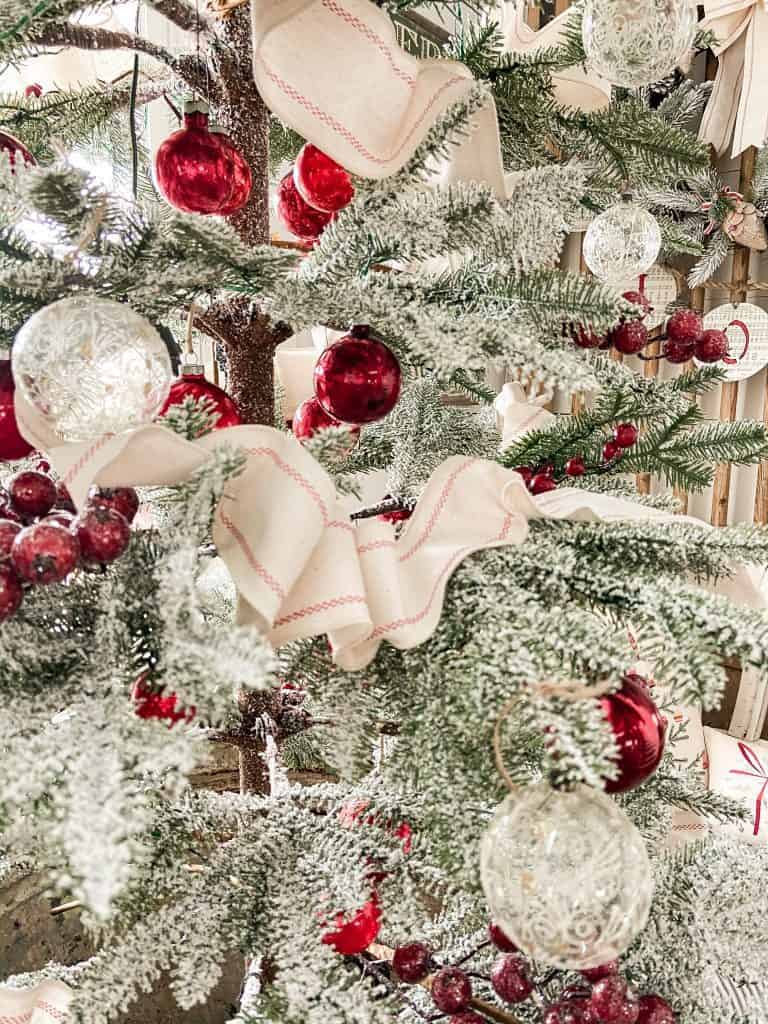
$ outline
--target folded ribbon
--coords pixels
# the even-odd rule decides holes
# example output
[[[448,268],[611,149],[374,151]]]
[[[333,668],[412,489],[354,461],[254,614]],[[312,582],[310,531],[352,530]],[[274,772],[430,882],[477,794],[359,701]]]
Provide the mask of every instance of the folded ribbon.
[[[32,988],[12,988],[0,984],[0,1024],[61,1024],[68,1018],[67,1010],[73,996],[73,990],[63,983],[55,980],[47,980]]]
[[[704,0],[705,18],[699,27],[713,31],[717,40],[713,48],[719,59],[718,68],[712,92],[700,126],[699,137],[713,146],[719,156],[725,151],[733,137],[732,156],[736,157],[751,145],[762,147],[768,134],[768,14],[763,0]]]

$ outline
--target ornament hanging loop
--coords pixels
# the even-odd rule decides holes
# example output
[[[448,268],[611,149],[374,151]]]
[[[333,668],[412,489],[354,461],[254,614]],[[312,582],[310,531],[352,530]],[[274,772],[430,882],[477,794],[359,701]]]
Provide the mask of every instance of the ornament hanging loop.
[[[532,693],[546,697],[557,697],[572,701],[598,698],[616,687],[609,678],[594,684],[585,684],[571,680],[563,682],[543,681],[532,684],[530,688]],[[523,697],[521,692],[507,700],[500,710],[495,723],[493,735],[493,749],[496,768],[511,793],[519,792],[520,786],[513,779],[505,764],[501,747],[501,732],[503,724]]]

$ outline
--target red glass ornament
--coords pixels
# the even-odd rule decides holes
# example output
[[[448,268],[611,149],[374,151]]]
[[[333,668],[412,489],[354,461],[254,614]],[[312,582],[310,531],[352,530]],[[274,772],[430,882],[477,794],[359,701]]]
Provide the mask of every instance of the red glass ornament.
[[[24,518],[32,519],[42,517],[49,513],[56,503],[56,486],[51,478],[36,471],[22,471],[14,476],[9,483],[8,488],[11,503],[16,512]]]
[[[59,524],[41,522],[23,529],[14,540],[11,551],[11,563],[16,572],[22,579],[34,584],[46,585],[62,581],[76,567],[80,553],[79,544],[74,534]]]
[[[170,407],[182,404],[186,398],[192,397],[196,402],[207,398],[207,409],[218,414],[214,429],[221,429],[242,424],[242,418],[232,398],[222,389],[205,378],[203,367],[199,365],[189,364],[183,368],[181,376],[172,384],[167,398],[160,412],[161,417]]]
[[[728,339],[724,331],[716,329],[709,329],[704,331],[694,344],[694,353],[697,360],[703,363],[714,363],[718,362],[728,355],[729,347]]]
[[[277,191],[277,212],[280,219],[289,232],[301,240],[310,241],[316,240],[333,218],[333,214],[328,213],[315,209],[305,202],[296,188],[292,172],[288,172],[279,183]]]
[[[0,149],[8,155],[11,168],[15,168],[17,157],[21,157],[25,165],[36,165],[37,162],[28,148],[18,139],[9,133],[4,131],[0,131]]]
[[[615,440],[610,440],[603,445],[602,452],[602,457],[605,462],[609,462],[616,458],[623,450]]]
[[[633,424],[629,423],[623,423],[618,425],[614,428],[613,437],[616,444],[622,449],[632,447],[637,441],[639,434],[637,427]]]
[[[681,364],[687,362],[693,357],[695,348],[695,342],[681,341],[672,338],[668,338],[664,343],[662,351],[663,356],[671,363],[676,364]]]
[[[488,932],[490,940],[496,948],[502,952],[509,953],[514,953],[518,952],[518,948],[515,943],[511,941],[500,926],[495,923],[491,923],[488,928]]]
[[[231,202],[235,186],[235,169],[230,147],[222,136],[211,132],[208,126],[208,106],[200,101],[191,101],[184,105],[184,127],[171,134],[160,146],[155,157],[155,178],[161,192],[170,205],[184,212],[203,214],[218,214]]]
[[[28,456],[34,449],[19,432],[15,411],[14,401],[15,387],[11,369],[11,359],[1,359],[0,364],[0,461],[14,461]]]
[[[293,170],[294,183],[302,199],[314,209],[327,213],[335,213],[350,203],[354,195],[354,188],[349,173],[340,165],[309,142],[302,147],[296,158]]]
[[[667,338],[683,343],[694,344],[701,334],[703,329],[701,316],[692,309],[678,309],[670,317],[666,326]]]
[[[4,518],[0,520],[0,561],[5,561],[9,560],[12,544],[22,527],[20,523]]]
[[[82,558],[87,562],[98,564],[107,564],[113,562],[123,554],[129,544],[131,533],[130,526],[126,518],[113,508],[102,506],[87,508],[75,522],[74,529],[80,545]]]
[[[401,370],[394,353],[383,343],[369,337],[369,327],[361,325],[353,328],[350,332],[323,352],[317,362],[314,373],[314,385],[317,399],[328,414],[345,423],[360,424],[373,422],[387,416],[398,401],[401,384]]]
[[[330,946],[338,953],[345,955],[355,955],[364,951],[377,938],[381,924],[381,907],[375,894],[347,921],[343,913],[335,914],[334,929],[325,933],[322,938],[322,943]]]
[[[401,980],[410,984],[416,984],[425,978],[429,972],[432,958],[431,951],[424,943],[412,942],[395,948],[393,956],[392,965],[396,973]]]
[[[636,1024],[675,1024],[675,1015],[670,1005],[660,996],[653,994],[648,994],[639,998],[639,1013]]]
[[[252,188],[252,174],[250,165],[229,136],[220,125],[210,124],[209,130],[221,138],[227,148],[233,167],[233,188],[230,198],[219,211],[219,215],[228,216],[240,210],[247,202],[250,196]]]
[[[619,1024],[627,992],[627,982],[617,975],[611,975],[596,982],[593,986],[589,1006],[603,1024]]]
[[[139,509],[139,498],[134,488],[110,488],[94,487],[89,491],[88,504],[93,507],[104,507],[113,509],[122,515],[128,523],[132,523]]]
[[[579,477],[584,475],[586,471],[585,463],[581,456],[573,456],[566,462],[565,469],[566,475],[572,477]]]
[[[545,472],[537,472],[531,479],[529,485],[529,490],[535,495],[545,493],[556,489],[557,485],[551,476]]]
[[[23,592],[20,581],[12,567],[8,565],[0,565],[0,622],[4,621],[16,613],[23,600]]]
[[[492,966],[490,978],[493,989],[500,998],[507,1003],[514,1004],[524,1001],[529,997],[534,987],[530,963],[524,956],[518,953],[511,953],[499,955]]]
[[[470,980],[465,972],[455,967],[444,967],[435,974],[432,982],[431,995],[436,1006],[444,1013],[455,1013],[465,1010],[469,1005],[472,995],[472,988]]]
[[[609,337],[616,350],[626,355],[637,354],[648,342],[648,330],[639,320],[623,322],[611,331]]]
[[[351,437],[356,441],[360,434],[360,428],[354,425],[342,424],[326,412],[316,398],[309,398],[300,405],[293,417],[291,426],[295,437],[300,440],[311,438],[317,430],[333,426],[346,426]]]
[[[605,790],[611,793],[624,792],[636,788],[656,770],[664,752],[665,736],[665,724],[646,687],[635,677],[625,676],[620,690],[600,697],[600,704],[613,732],[619,752],[618,761],[619,777],[605,782]]]

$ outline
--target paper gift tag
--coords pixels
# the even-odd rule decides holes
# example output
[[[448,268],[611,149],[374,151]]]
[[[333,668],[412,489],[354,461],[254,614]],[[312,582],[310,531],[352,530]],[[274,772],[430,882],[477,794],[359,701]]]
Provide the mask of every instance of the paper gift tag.
[[[768,743],[759,740],[751,741],[741,740],[717,729],[704,727],[709,775],[709,789],[742,803],[749,813],[748,818],[740,822],[713,827],[734,834],[752,843],[768,843]]]
[[[718,365],[725,369],[727,381],[738,381],[746,379],[761,371],[768,363],[768,313],[752,303],[726,303],[711,310],[704,318],[704,329],[717,329],[725,331],[729,344],[729,355]]]

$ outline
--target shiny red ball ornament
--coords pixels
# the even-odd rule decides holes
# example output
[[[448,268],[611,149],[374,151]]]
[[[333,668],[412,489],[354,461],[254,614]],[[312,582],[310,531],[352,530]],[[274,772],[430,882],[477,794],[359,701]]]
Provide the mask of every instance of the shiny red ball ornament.
[[[433,1001],[440,1011],[452,1014],[466,1010],[472,997],[472,988],[470,980],[466,973],[457,967],[444,967],[437,972],[432,981],[431,993]]]
[[[639,677],[627,675],[623,679],[621,688],[614,693],[607,694],[599,698],[604,714],[613,732],[619,752],[617,764],[619,769],[619,777],[605,782],[605,790],[610,793],[626,792],[642,784],[657,768],[663,755],[665,742],[665,723],[656,706]]]
[[[18,534],[22,529],[21,524],[4,518],[0,520],[0,562],[6,562],[10,557],[11,549],[13,542]]]
[[[675,1015],[670,1005],[660,996],[653,994],[649,994],[639,997],[639,1012],[636,1024],[675,1024]]]
[[[729,349],[728,339],[724,331],[716,329],[709,329],[704,331],[694,344],[694,355],[699,362],[706,363],[715,363],[720,361],[728,355]]]
[[[530,962],[520,953],[501,954],[493,963],[490,975],[491,985],[498,996],[504,1001],[511,1004],[522,1002],[528,998],[533,990],[534,986]]]
[[[616,458],[620,454],[622,453],[622,447],[614,440],[610,440],[604,444],[602,450],[602,457],[605,462],[609,462]]]
[[[685,343],[693,345],[700,336],[703,330],[702,317],[692,309],[678,309],[672,314],[667,322],[666,333],[668,338],[681,343]]]
[[[291,171],[286,174],[280,182],[277,189],[277,214],[288,231],[298,238],[305,241],[315,241],[331,221],[334,215],[315,209],[305,202],[298,191]]]
[[[488,932],[489,938],[493,945],[500,951],[506,953],[513,953],[518,952],[518,948],[515,943],[510,940],[501,927],[495,923],[491,923],[488,927]]]
[[[381,419],[391,412],[399,398],[401,383],[401,369],[394,354],[384,343],[369,337],[369,327],[362,325],[351,328],[351,332],[323,351],[317,362],[314,373],[315,394],[325,412],[344,423],[365,424]]]
[[[10,565],[4,564],[0,566],[0,623],[14,615],[22,603],[23,597],[23,592],[21,584],[15,571]]]
[[[207,408],[218,415],[214,429],[221,429],[243,424],[242,417],[232,398],[222,389],[205,378],[204,369],[201,365],[187,364],[183,369],[180,377],[171,385],[168,396],[160,412],[161,417],[173,406],[182,404],[186,398],[192,398],[196,401],[207,399]]]
[[[89,491],[88,504],[92,507],[103,507],[113,509],[122,515],[128,523],[132,523],[139,509],[139,499],[136,490],[130,487],[120,488],[112,488],[94,487]]]
[[[637,441],[639,434],[637,427],[633,424],[629,423],[621,423],[614,428],[613,439],[618,446],[623,449],[632,447]]]
[[[611,960],[601,965],[591,968],[582,969],[579,973],[592,984],[606,977],[618,974],[619,970],[619,965],[617,960]]]
[[[333,930],[326,932],[322,938],[322,943],[330,946],[338,953],[344,955],[355,955],[364,951],[376,938],[380,930],[382,913],[377,896],[374,894],[348,921],[343,913],[336,913]]]
[[[32,584],[45,585],[63,581],[76,566],[80,555],[80,547],[77,539],[72,532],[59,524],[40,522],[24,529],[19,533],[13,542],[11,550],[11,563],[17,574],[24,580]]]
[[[0,131],[0,149],[6,154],[12,169],[15,168],[17,161],[20,157],[25,165],[36,165],[37,162],[30,151],[21,141],[11,134],[4,131]]]
[[[589,1003],[590,1008],[596,1015],[601,1024],[619,1024],[627,992],[627,982],[618,975],[611,975],[598,981],[593,985]]]
[[[581,456],[573,456],[566,462],[565,469],[566,475],[572,477],[579,477],[584,475],[586,471],[585,463]]]
[[[316,398],[311,398],[304,401],[298,408],[293,417],[291,425],[294,436],[300,440],[310,439],[318,430],[333,426],[337,427],[344,425],[327,413]],[[346,424],[350,434],[355,440],[360,436],[360,428]]]
[[[432,959],[431,949],[423,943],[414,942],[395,947],[392,964],[395,972],[401,980],[409,984],[416,984],[424,979],[429,972]]]
[[[354,189],[349,173],[340,165],[309,142],[302,147],[296,158],[293,170],[294,183],[302,199],[314,209],[327,213],[335,213],[349,204],[354,196]]]
[[[695,347],[695,342],[685,341],[680,341],[673,338],[668,338],[664,343],[662,350],[662,354],[670,363],[677,364],[681,364],[687,362],[693,358]]]
[[[252,172],[250,166],[231,138],[219,124],[209,124],[209,131],[221,138],[231,159],[233,167],[233,188],[229,199],[218,212],[220,216],[228,216],[240,210],[247,202],[250,196],[252,188]]]
[[[11,369],[11,359],[1,359],[0,364],[0,461],[14,461],[28,456],[34,449],[20,433],[16,418],[14,401],[15,387]]]
[[[222,136],[211,132],[208,125],[208,105],[195,99],[184,104],[184,127],[171,134],[160,146],[155,157],[155,177],[159,190],[170,205],[183,212],[203,214],[218,214],[230,204],[236,184],[234,162],[230,151],[231,147]]]
[[[648,343],[648,331],[642,322],[635,320],[633,321],[625,321],[612,330],[609,336],[612,343],[616,350],[626,355],[637,354]]]
[[[129,524],[125,517],[113,508],[102,506],[95,506],[87,509],[79,516],[74,525],[74,530],[80,545],[81,555],[84,561],[94,564],[108,564],[114,561],[124,553],[130,541],[131,532]]]
[[[557,485],[553,478],[546,472],[537,472],[532,477],[529,483],[528,488],[532,494],[536,495],[546,493],[555,489]]]
[[[36,471],[22,471],[13,477],[8,486],[8,490],[12,506],[16,512],[24,518],[33,519],[47,515],[56,503],[56,486],[51,478]]]

